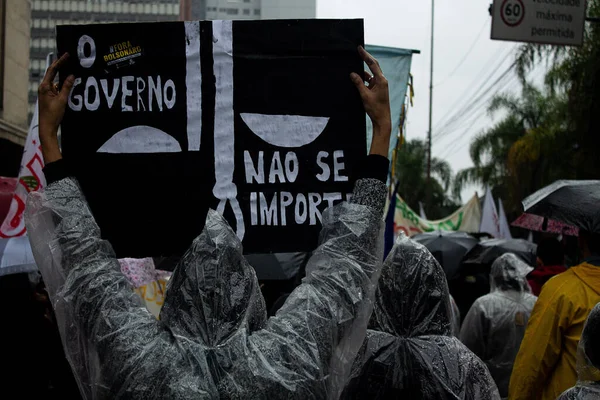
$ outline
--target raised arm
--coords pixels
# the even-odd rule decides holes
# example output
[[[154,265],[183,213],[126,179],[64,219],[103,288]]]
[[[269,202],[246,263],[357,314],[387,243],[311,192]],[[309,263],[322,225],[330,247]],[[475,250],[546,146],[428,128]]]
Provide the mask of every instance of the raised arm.
[[[368,88],[356,73],[351,76],[360,91],[366,110],[373,121],[375,132],[371,152],[363,169],[363,175],[357,180],[351,203],[344,203],[325,211],[319,246],[307,264],[307,275],[300,286],[292,293],[276,316],[269,319],[265,328],[251,335],[245,345],[246,357],[231,370],[222,383],[231,397],[304,399],[309,398],[338,398],[349,374],[352,363],[364,339],[373,304],[374,291],[380,272],[383,255],[383,213],[387,191],[385,182],[389,165],[387,158],[391,129],[387,83],[378,64],[364,49],[359,48],[361,54],[374,75],[367,74]]]
[[[62,159],[57,137],[59,127],[62,121],[68,100],[69,95],[74,83],[75,77],[72,75],[66,78],[60,91],[55,81],[56,75],[60,69],[67,61],[70,54],[66,53],[49,67],[38,89],[39,124],[38,127],[45,165]]]
[[[175,398],[170,388],[183,388],[176,385],[158,385],[156,376],[171,377],[174,383],[188,375],[180,373],[179,378],[169,373],[179,366],[186,366],[187,362],[174,344],[174,340],[167,330],[145,308],[122,273],[111,244],[101,238],[100,230],[75,179],[67,177],[60,167],[62,161],[57,139],[57,131],[62,118],[73,79],[69,76],[60,92],[53,82],[57,72],[68,56],[64,55],[50,67],[39,89],[39,128],[49,185],[43,193],[32,193],[29,198],[26,215],[26,223],[36,262],[42,274],[54,306],[65,351],[79,385],[82,395],[86,398]],[[186,388],[191,396],[202,391],[198,387],[211,384],[210,380],[197,380]]]
[[[344,383],[353,359],[363,341],[372,306],[373,293],[382,262],[382,215],[387,191],[384,183],[388,165],[385,159],[391,128],[387,83],[376,61],[361,48],[360,52],[373,73],[368,87],[361,81],[357,82],[366,110],[374,121],[374,138],[364,175],[357,181],[352,202],[334,207],[325,213],[319,247],[309,262],[305,281],[290,297],[279,314],[251,336],[236,335],[217,347],[208,349],[197,338],[174,335],[153,318],[136,299],[120,271],[110,244],[101,239],[99,230],[75,180],[60,177],[48,187],[45,194],[31,197],[27,220],[35,255],[46,280],[62,323],[62,335],[73,366],[82,369],[78,374],[82,390],[88,397],[133,398],[213,398],[218,384],[221,396],[231,398],[321,398],[327,395],[336,398]],[[42,143],[47,161],[60,162],[60,151],[50,143],[56,140],[57,123],[40,115],[40,125],[44,124]],[[65,105],[67,94],[52,87],[47,94],[55,102],[39,109],[53,109],[53,104]],[[214,364],[228,373],[224,376],[205,366]],[[232,299],[240,294],[230,293]]]

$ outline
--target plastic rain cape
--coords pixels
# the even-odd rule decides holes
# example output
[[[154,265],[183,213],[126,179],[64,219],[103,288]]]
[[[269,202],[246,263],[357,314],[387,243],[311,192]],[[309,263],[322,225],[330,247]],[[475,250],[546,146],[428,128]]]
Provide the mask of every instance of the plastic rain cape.
[[[595,400],[600,399],[600,345],[599,341],[600,335],[600,303],[592,310],[584,327],[578,349],[577,369],[579,378],[576,386],[568,390],[559,397],[558,400]]]
[[[363,342],[382,256],[380,236],[386,189],[383,183],[369,179],[357,181],[352,204],[344,203],[325,212],[319,246],[307,267],[307,276],[277,315],[267,321],[264,302],[253,270],[242,256],[241,244],[226,222],[215,211],[208,214],[205,228],[179,264],[170,281],[160,322],[147,311],[122,273],[110,244],[100,238],[100,231],[75,180],[65,179],[51,184],[44,192],[30,196],[27,213],[27,225],[37,263],[42,273],[55,309],[66,353],[85,399],[183,399],[212,398],[289,399],[336,398],[344,383],[355,355]],[[378,204],[369,208],[369,202]]]
[[[402,235],[385,261],[377,290],[374,310],[365,342],[354,365],[350,381],[341,398],[352,399],[500,399],[497,388],[484,363],[465,347],[451,332],[451,307],[445,274],[435,259],[426,248]]]
[[[461,317],[459,308],[455,301],[451,295],[449,295],[450,299],[451,307],[451,329],[452,335],[458,337],[460,333],[461,325]]]
[[[490,293],[477,299],[467,314],[463,323],[460,336],[461,341],[480,358],[485,362],[498,387],[501,397],[507,397],[513,366],[526,330],[527,324],[537,298],[532,293],[525,276],[534,269],[511,253],[507,253],[496,259],[492,265],[490,275]]]

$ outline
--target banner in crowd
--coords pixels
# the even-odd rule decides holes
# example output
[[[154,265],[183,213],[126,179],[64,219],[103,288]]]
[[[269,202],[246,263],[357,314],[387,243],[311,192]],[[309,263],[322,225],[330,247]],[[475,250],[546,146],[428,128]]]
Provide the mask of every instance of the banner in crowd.
[[[44,165],[39,138],[38,125],[38,105],[36,100],[36,104],[24,147],[20,168],[17,180],[7,213],[0,221],[0,276],[10,274],[30,272],[37,270],[33,257],[26,231],[24,220],[24,214],[28,192],[41,190],[46,184],[43,169]],[[46,59],[46,69],[53,55],[49,54]]]
[[[109,239],[119,257],[146,257],[182,253],[201,231],[209,207],[222,213],[242,240],[246,253],[308,251],[316,246],[323,209],[346,199],[352,190],[351,176],[366,153],[365,113],[358,92],[350,80],[350,72],[364,70],[356,46],[363,44],[363,20],[271,20],[267,21],[221,21],[57,26],[57,50],[73,55],[60,76],[61,84],[70,73],[76,77],[62,126],[63,154],[79,181],[105,239]]]
[[[397,194],[395,208],[394,229],[395,237],[401,232],[410,237],[420,233],[440,230],[449,231],[479,232],[479,227],[481,216],[481,211],[478,198],[476,195],[468,202],[448,217],[440,220],[431,221],[420,218],[419,214],[412,210],[404,200]]]
[[[141,299],[146,308],[157,318],[158,318],[166,296],[166,287],[172,273],[165,271],[157,270],[152,258],[136,259],[126,258],[119,260],[122,273],[126,276],[134,291]]]
[[[11,177],[4,177],[0,176],[0,223],[4,221],[6,215],[7,215],[11,205],[13,196],[16,188],[18,179]]]
[[[388,81],[390,96],[390,101],[392,121],[392,135],[390,143],[389,158],[392,159],[392,152],[396,147],[398,139],[397,134],[397,129],[400,124],[402,107],[405,102],[409,81],[413,50],[381,46],[367,45],[365,49],[377,59]],[[372,128],[371,121],[367,118],[367,140],[369,146],[372,138]]]
[[[495,238],[501,238],[499,217],[495,202],[492,194],[491,189],[488,185],[486,192],[483,204],[482,216],[479,231],[487,233],[491,235]]]
[[[38,109],[36,101],[36,105],[25,144],[19,172],[17,185],[12,197],[11,203],[8,212],[5,217],[0,226],[0,238],[6,238],[17,237],[25,235],[26,231],[24,220],[24,212],[28,193],[42,189],[45,185],[45,178],[42,170],[44,166],[39,139],[38,124]]]
[[[505,239],[512,239],[512,236],[505,211],[503,205],[502,199],[498,199],[498,224],[499,228],[500,238]]]

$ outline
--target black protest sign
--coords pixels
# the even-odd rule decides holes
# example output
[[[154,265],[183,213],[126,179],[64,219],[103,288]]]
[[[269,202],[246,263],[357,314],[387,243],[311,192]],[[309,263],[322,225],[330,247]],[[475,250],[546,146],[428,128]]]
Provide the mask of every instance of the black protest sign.
[[[61,72],[61,80],[72,73],[76,78],[62,126],[63,155],[75,172],[105,238],[112,243],[119,257],[159,256],[181,253],[201,231],[208,208],[214,208],[224,215],[243,242],[246,253],[307,251],[315,248],[324,208],[347,199],[352,190],[352,175],[366,153],[364,108],[349,76],[351,72],[360,72],[363,66],[356,49],[363,43],[362,20],[280,20],[276,21],[225,21],[63,26],[57,28],[58,51],[71,53],[67,67]]]

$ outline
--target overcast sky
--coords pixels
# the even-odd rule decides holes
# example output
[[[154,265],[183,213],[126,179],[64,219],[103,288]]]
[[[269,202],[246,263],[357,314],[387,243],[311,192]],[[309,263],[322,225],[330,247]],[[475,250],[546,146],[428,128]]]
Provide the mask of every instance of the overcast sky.
[[[516,47],[516,43],[490,40],[491,19],[487,10],[492,0],[436,0],[435,11],[435,33],[433,133],[441,130],[443,118],[476,97],[472,94],[483,85],[490,85],[514,60],[512,49]],[[413,57],[412,72],[415,84],[415,105],[408,113],[407,138],[426,138],[428,129],[431,0],[317,0],[317,17],[322,18],[365,18],[365,43],[421,50],[421,54]],[[494,122],[484,111],[494,90],[502,89],[519,92],[520,88],[515,78],[494,89],[487,91],[482,100],[471,109],[473,117],[453,126],[459,129],[445,133],[444,138],[434,139],[433,155],[448,160],[455,171],[472,165],[468,152],[469,140]],[[463,192],[463,201],[467,201],[475,190],[482,190],[475,187]],[[475,46],[457,71],[456,68],[476,40]],[[500,113],[494,120],[501,118]],[[497,69],[496,73],[489,77]]]

